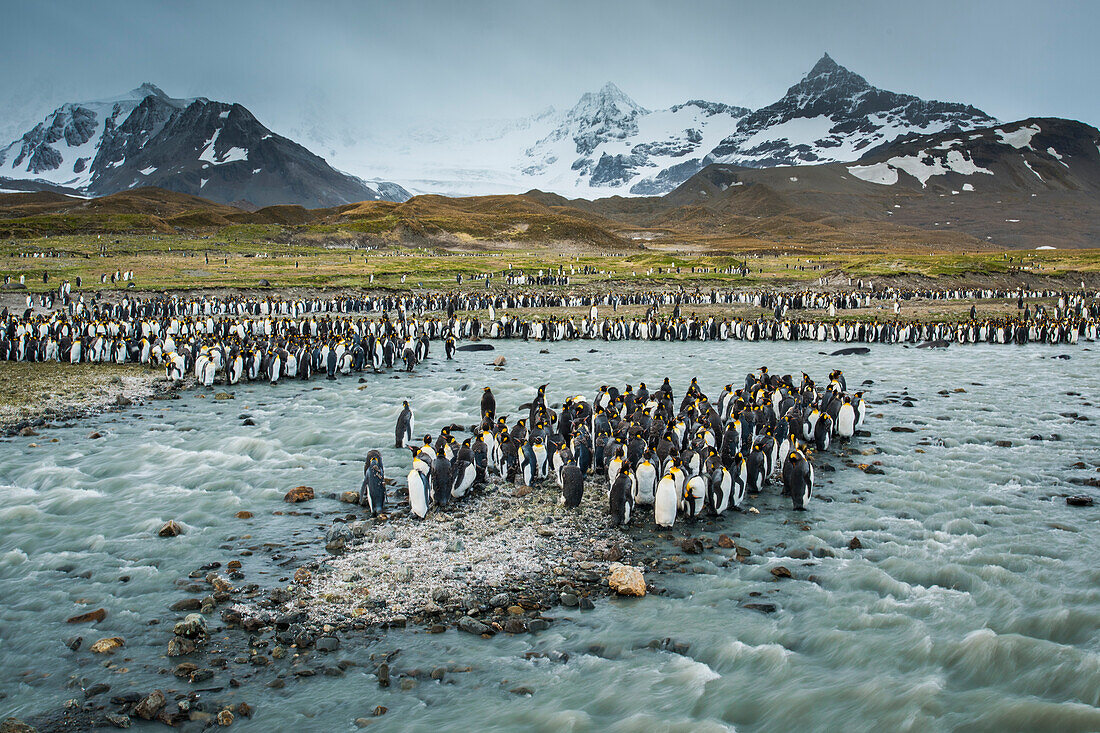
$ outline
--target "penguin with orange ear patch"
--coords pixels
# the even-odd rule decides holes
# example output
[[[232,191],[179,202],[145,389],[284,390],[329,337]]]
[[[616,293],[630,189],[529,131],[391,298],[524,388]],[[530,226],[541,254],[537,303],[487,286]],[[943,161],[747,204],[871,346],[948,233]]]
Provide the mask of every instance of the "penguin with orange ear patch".
[[[633,481],[629,466],[624,466],[612,483],[609,493],[609,505],[612,522],[615,526],[621,526],[629,524],[634,506]]]
[[[496,401],[490,387],[486,386],[483,391],[481,402],[481,412],[483,420],[495,421],[496,417]]]
[[[805,510],[812,495],[815,476],[813,467],[807,455],[799,447],[790,451],[783,465],[782,476],[785,491],[791,495],[794,509],[799,510]]]

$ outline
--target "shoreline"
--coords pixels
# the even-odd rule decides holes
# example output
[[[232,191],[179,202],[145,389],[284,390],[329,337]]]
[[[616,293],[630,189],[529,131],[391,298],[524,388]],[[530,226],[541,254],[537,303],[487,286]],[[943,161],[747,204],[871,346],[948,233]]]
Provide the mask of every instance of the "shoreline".
[[[0,367],[0,436],[35,435],[38,429],[45,429],[142,404],[151,400],[174,399],[174,395],[190,386],[190,379],[178,384],[166,381],[161,370],[136,364],[88,363],[74,365],[58,362],[5,362]]]

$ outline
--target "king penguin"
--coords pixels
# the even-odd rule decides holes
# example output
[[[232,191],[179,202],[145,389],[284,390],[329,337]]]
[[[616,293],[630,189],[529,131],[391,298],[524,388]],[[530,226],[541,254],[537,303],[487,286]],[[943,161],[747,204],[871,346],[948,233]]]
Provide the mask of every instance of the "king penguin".
[[[368,506],[373,516],[384,510],[385,498],[384,471],[381,454],[377,450],[373,450],[368,453],[365,465],[365,476],[360,492],[360,503]]]
[[[845,396],[837,414],[836,425],[836,431],[838,436],[845,440],[850,440],[854,434],[856,422],[856,415],[854,406],[852,404],[850,396],[846,395]]]
[[[609,494],[610,512],[614,527],[629,524],[634,504],[633,491],[633,484],[629,468],[623,468],[611,486]]]
[[[575,508],[580,505],[583,494],[583,486],[584,476],[579,467],[575,463],[571,463],[564,466],[561,471],[562,487],[562,503],[565,508],[570,509]]]
[[[675,523],[678,500],[676,482],[671,472],[665,475],[658,483],[655,493],[654,506],[654,519],[658,527],[671,528]]]
[[[805,510],[811,497],[814,483],[814,470],[812,465],[801,450],[795,449],[790,452],[784,465],[782,474],[784,489],[791,494],[794,510]]]
[[[411,409],[407,400],[403,401],[403,408],[397,419],[395,434],[395,447],[400,448],[404,447],[411,442],[414,429],[414,421]]]
[[[428,511],[429,492],[426,476],[415,468],[408,473],[408,488],[410,507],[412,513],[420,519],[424,519]]]
[[[496,417],[496,401],[490,387],[486,386],[483,391],[481,402],[481,413],[483,421],[487,419],[490,423],[495,421]]]

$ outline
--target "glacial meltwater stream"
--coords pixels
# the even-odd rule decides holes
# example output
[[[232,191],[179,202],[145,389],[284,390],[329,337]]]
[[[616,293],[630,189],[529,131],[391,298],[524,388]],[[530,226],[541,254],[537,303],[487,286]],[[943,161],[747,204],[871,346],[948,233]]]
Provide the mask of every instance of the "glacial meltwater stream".
[[[384,705],[368,729],[412,731],[891,730],[1100,730],[1100,507],[1067,507],[1065,494],[1096,494],[1083,480],[1100,478],[1100,350],[1089,344],[1073,347],[954,346],[941,352],[874,345],[867,356],[825,356],[839,346],[810,343],[495,343],[495,353],[460,353],[449,363],[438,346],[414,374],[367,375],[365,388],[354,379],[236,386],[232,401],[217,401],[205,390],[0,443],[0,718],[52,711],[100,682],[111,687],[104,698],[132,691],[210,689],[212,698],[249,702],[255,713],[234,723],[236,730],[339,731]],[[281,690],[266,685],[292,658],[260,670],[234,659],[198,686],[166,673],[181,660],[163,656],[188,573],[205,564],[241,559],[246,582],[284,585],[300,561],[324,554],[323,527],[350,509],[326,495],[360,487],[366,450],[381,448],[388,474],[404,484],[409,454],[393,449],[394,422],[404,398],[414,407],[417,434],[475,420],[483,385],[492,385],[500,413],[512,417],[545,381],[551,405],[606,384],[658,384],[668,375],[678,400],[693,376],[712,397],[764,364],[775,374],[807,372],[821,383],[831,368],[843,368],[851,390],[867,380],[870,434],[849,446],[857,462],[881,461],[882,476],[846,466],[836,449],[815,459],[836,472],[819,471],[817,493],[806,513],[796,513],[774,484],[750,503],[760,514],[730,512],[711,529],[676,523],[676,537],[736,533],[753,554],[741,565],[714,553],[688,556],[680,572],[647,572],[647,581],[668,593],[599,601],[592,611],[554,607],[548,631],[487,639],[453,630],[434,635],[416,628],[343,635],[341,648],[315,667],[349,661],[341,673],[288,678]],[[410,684],[379,687],[369,657],[398,649],[400,670],[448,668],[442,682],[423,676]],[[281,497],[300,483],[315,487],[319,496],[296,517]],[[92,640],[123,636],[127,645],[108,660],[87,650]],[[71,615],[103,606],[108,614],[99,624],[66,625]],[[185,527],[180,537],[160,539],[155,532],[169,518]],[[777,606],[771,614],[743,607],[752,600]],[[769,571],[782,563],[794,578],[778,580]],[[86,638],[78,652],[64,643],[75,634]],[[908,390],[912,406],[887,397]],[[499,354],[508,360],[500,372],[488,363]],[[566,654],[529,659],[526,651]]]

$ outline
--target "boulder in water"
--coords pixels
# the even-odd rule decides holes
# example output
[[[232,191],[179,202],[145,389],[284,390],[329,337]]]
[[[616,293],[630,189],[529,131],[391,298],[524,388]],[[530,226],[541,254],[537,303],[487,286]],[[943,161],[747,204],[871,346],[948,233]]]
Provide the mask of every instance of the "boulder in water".
[[[183,533],[183,528],[175,520],[168,520],[158,531],[158,536],[164,538],[168,538],[177,536]]]
[[[297,503],[311,500],[315,498],[314,488],[306,486],[299,486],[288,491],[284,497],[284,501],[288,503]]]
[[[121,637],[109,637],[97,641],[92,644],[90,649],[93,653],[104,654],[108,654],[125,645],[125,640]]]
[[[640,568],[619,563],[612,563],[609,569],[610,573],[608,579],[609,587],[620,595],[640,597],[646,595],[646,589],[644,576]]]
[[[164,694],[159,690],[155,690],[140,701],[134,709],[134,714],[139,717],[145,720],[152,720],[166,707],[166,700]]]
[[[93,611],[74,616],[67,619],[67,623],[71,624],[102,621],[106,616],[107,612],[104,608],[100,608]]]
[[[175,624],[173,633],[179,636],[193,639],[200,638],[205,638],[208,634],[206,619],[201,614],[195,613],[190,613],[181,621]]]
[[[744,608],[767,614],[778,612],[778,605],[771,603],[765,603],[752,602],[743,604]]]

